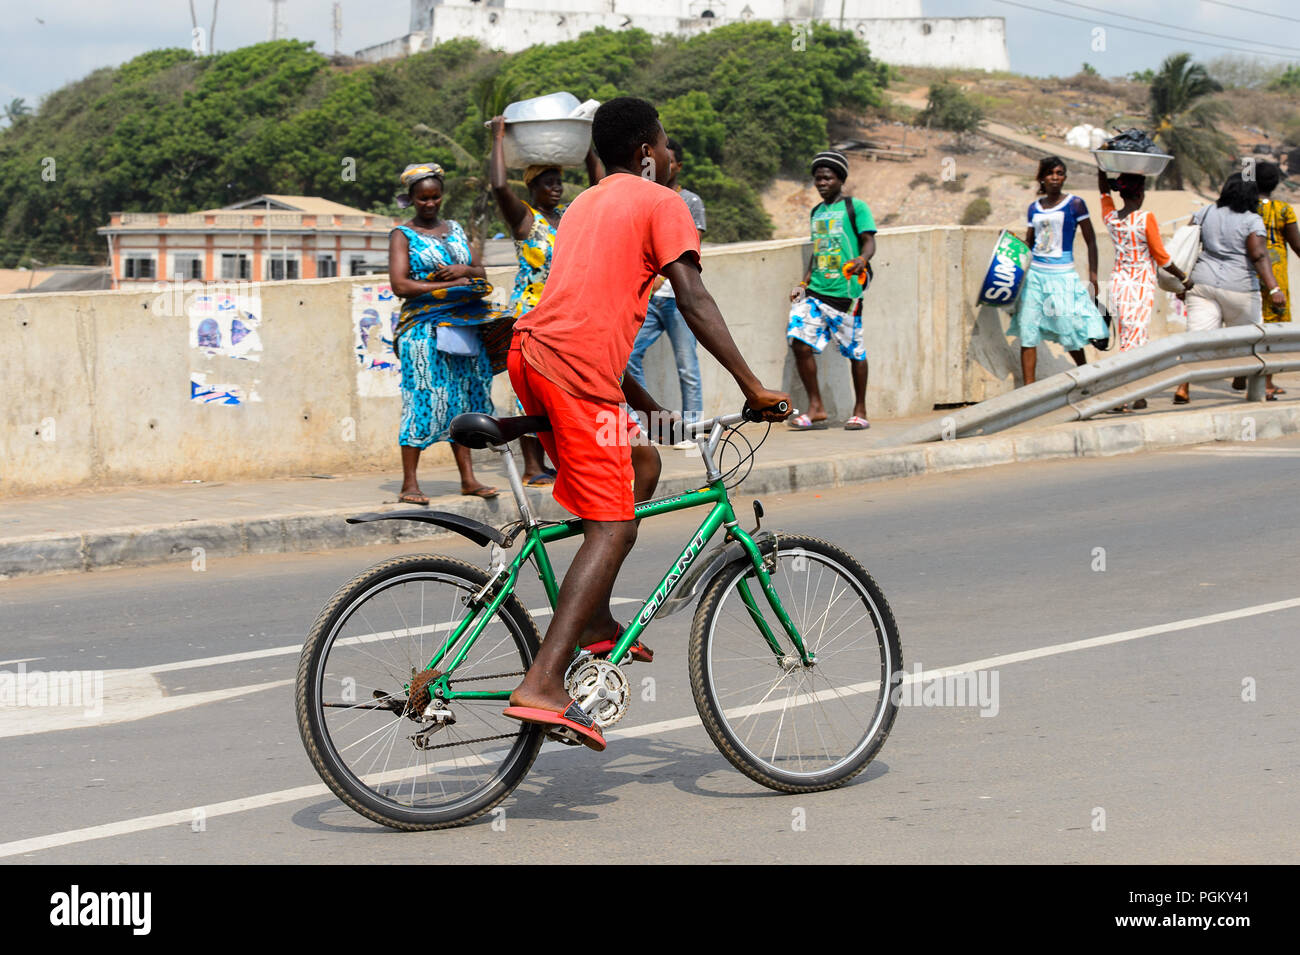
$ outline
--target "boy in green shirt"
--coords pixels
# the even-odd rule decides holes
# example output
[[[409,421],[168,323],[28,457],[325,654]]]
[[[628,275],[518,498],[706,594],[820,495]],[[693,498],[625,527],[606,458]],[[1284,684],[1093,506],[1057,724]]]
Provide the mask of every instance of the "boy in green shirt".
[[[876,226],[869,207],[861,200],[841,195],[849,171],[845,157],[836,151],[818,153],[810,169],[822,201],[811,212],[811,234],[813,249],[802,283],[793,290],[787,335],[794,353],[797,370],[808,396],[808,411],[790,420],[790,426],[797,430],[825,429],[827,416],[820,394],[815,358],[834,337],[842,355],[849,359],[855,394],[853,413],[843,426],[847,431],[868,429],[865,402],[868,368],[862,332],[861,296],[866,287],[862,277],[870,278],[869,259],[874,255]]]

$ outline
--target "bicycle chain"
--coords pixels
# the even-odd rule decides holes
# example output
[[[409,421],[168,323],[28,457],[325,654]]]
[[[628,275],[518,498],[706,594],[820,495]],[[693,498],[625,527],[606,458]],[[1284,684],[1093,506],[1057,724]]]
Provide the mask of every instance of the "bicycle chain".
[[[455,677],[448,681],[457,683],[498,679],[507,677],[526,676],[526,671],[517,671],[515,672],[469,677]]]
[[[517,737],[518,733],[512,733],[473,739],[462,740],[445,744],[438,744],[432,746],[422,747],[422,750],[427,751],[458,746],[463,746],[474,743],[492,741],[502,739],[512,739]]]

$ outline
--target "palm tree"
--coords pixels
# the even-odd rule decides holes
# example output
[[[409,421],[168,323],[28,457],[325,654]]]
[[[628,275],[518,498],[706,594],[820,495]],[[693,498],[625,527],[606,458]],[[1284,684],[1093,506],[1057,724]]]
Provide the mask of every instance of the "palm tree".
[[[4,108],[4,114],[6,119],[10,126],[16,125],[22,118],[31,114],[31,109],[22,97],[12,99]]]
[[[1151,83],[1149,117],[1155,141],[1168,153],[1174,157],[1158,181],[1159,187],[1181,190],[1187,182],[1195,183],[1205,178],[1215,183],[1226,175],[1234,158],[1233,143],[1218,127],[1218,122],[1227,118],[1230,109],[1223,103],[1210,101],[1205,97],[1222,90],[1222,86],[1210,76],[1202,65],[1191,62],[1191,53],[1177,53],[1166,58]]]

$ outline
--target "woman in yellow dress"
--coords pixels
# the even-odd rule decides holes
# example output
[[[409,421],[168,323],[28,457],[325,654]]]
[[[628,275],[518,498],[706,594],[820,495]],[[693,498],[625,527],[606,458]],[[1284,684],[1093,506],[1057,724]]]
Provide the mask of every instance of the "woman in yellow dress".
[[[1256,176],[1260,199],[1259,212],[1266,228],[1266,244],[1274,278],[1286,298],[1286,303],[1280,311],[1265,300],[1262,304],[1262,318],[1265,323],[1291,322],[1287,261],[1287,245],[1300,256],[1300,230],[1297,226],[1297,216],[1291,205],[1279,199],[1274,199],[1270,196],[1282,179],[1280,167],[1274,163],[1259,163],[1256,168]],[[1266,377],[1266,393],[1269,400],[1285,393],[1284,389],[1274,387],[1271,375]]]
[[[524,171],[523,180],[529,194],[529,202],[522,201],[510,186],[503,151],[505,118],[497,115],[491,122],[493,144],[489,164],[489,181],[503,218],[511,230],[519,264],[514,289],[505,313],[517,320],[538,304],[549,272],[557,227],[565,208],[561,167],[553,165],[531,165]],[[527,436],[520,440],[524,458],[524,483],[534,486],[552,485],[554,472],[545,469],[541,444],[535,437]],[[585,161],[590,185],[596,185],[603,172],[593,149],[589,148]]]

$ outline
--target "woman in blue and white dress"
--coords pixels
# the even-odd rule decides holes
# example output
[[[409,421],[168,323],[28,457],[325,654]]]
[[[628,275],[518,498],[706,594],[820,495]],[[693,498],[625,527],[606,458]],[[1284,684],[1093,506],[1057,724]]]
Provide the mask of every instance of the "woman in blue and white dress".
[[[1058,156],[1041,159],[1037,174],[1040,198],[1029,206],[1026,242],[1032,250],[1031,265],[1007,334],[1020,340],[1024,384],[1036,381],[1037,345],[1043,340],[1058,342],[1069,351],[1077,366],[1087,363],[1083,348],[1092,339],[1106,338],[1107,328],[1094,302],[1097,285],[1098,255],[1095,233],[1085,202],[1077,196],[1061,192],[1067,176],[1064,163]],[[1089,284],[1085,286],[1075,270],[1073,249],[1076,231],[1081,233],[1087,248]]]
[[[458,222],[439,218],[443,195],[443,169],[435,163],[410,164],[400,176],[407,193],[398,197],[400,206],[415,208],[413,220],[391,231],[389,243],[389,277],[393,293],[404,300],[393,340],[401,365],[402,414],[398,438],[404,475],[399,502],[428,505],[429,499],[418,486],[417,469],[421,450],[438,441],[451,442],[461,481],[461,494],[493,499],[499,491],[478,481],[473,471],[470,448],[452,442],[449,423],[459,414],[474,412],[492,415],[491,364],[479,334],[482,327],[502,317],[486,300],[492,289],[481,266],[474,263],[468,239]]]

